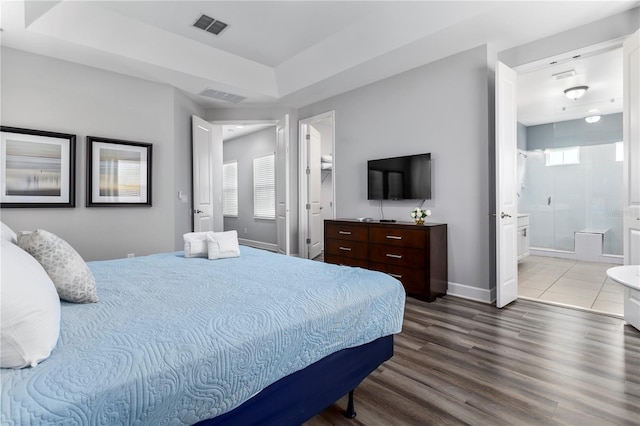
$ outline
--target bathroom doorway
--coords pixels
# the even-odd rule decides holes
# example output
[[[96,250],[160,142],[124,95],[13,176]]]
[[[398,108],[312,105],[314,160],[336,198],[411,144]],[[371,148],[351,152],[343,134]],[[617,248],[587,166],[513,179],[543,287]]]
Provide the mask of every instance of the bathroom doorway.
[[[614,41],[580,52],[574,52],[518,68],[518,239],[518,292],[520,297],[596,311],[621,317],[623,310],[623,292],[620,286],[607,279],[606,269],[623,263],[622,219],[623,203],[622,112],[623,108],[622,55],[621,42]],[[566,92],[573,88],[582,93]]]

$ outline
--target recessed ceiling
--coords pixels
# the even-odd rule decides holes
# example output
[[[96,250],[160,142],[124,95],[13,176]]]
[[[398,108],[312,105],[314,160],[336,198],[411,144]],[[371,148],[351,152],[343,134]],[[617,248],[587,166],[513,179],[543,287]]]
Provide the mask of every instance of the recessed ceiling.
[[[573,1],[569,2],[481,1],[123,1],[46,1],[1,1],[2,45],[171,85],[181,90],[205,107],[235,107],[260,106],[301,107],[488,42],[498,51],[518,46],[628,10],[639,5],[637,1]],[[203,14],[230,25],[217,36],[193,27],[193,22]],[[232,94],[244,99],[236,103],[199,95],[207,89]]]
[[[573,52],[551,60],[556,64],[549,64],[531,71],[519,72],[518,77],[517,93],[518,105],[518,121],[527,126],[553,122],[581,119],[593,114],[590,110],[599,109],[599,115],[604,115],[622,112],[623,106],[623,60],[621,47],[614,45],[594,52],[587,50],[579,53]],[[586,93],[577,100],[566,98],[564,90],[577,86],[588,86]],[[554,76],[569,71],[575,71],[572,75],[559,79]]]

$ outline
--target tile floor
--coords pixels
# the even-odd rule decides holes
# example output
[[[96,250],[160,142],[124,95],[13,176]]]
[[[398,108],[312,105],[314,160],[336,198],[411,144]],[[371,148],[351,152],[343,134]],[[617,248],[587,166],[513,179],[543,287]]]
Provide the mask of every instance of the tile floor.
[[[602,263],[580,261],[538,256],[527,256],[518,265],[518,282],[519,296],[550,302],[573,306],[621,316],[623,315],[623,287],[609,279],[606,274],[606,269],[618,265]]]

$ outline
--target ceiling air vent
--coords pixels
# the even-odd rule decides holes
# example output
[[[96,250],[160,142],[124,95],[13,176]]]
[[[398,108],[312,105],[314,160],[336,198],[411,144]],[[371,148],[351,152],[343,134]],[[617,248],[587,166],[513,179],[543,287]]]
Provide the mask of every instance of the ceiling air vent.
[[[195,27],[211,33],[217,35],[219,35],[229,25],[221,21],[215,19],[203,14],[197,19],[193,25]]]
[[[552,75],[552,78],[555,80],[559,80],[575,76],[576,74],[575,70],[573,69],[571,70],[570,70],[558,73]]]
[[[225,92],[216,90],[214,89],[208,88],[199,93],[199,95],[216,99],[230,102],[234,103],[238,103],[246,99],[246,97]]]

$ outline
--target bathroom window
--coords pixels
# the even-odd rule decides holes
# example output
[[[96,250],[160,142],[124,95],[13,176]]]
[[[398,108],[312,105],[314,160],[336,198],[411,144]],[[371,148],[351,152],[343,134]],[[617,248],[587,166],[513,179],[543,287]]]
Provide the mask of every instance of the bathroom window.
[[[551,149],[545,149],[546,166],[556,166],[563,165],[580,164],[580,146],[563,148]]]
[[[618,162],[622,162],[624,158],[623,147],[623,143],[621,142],[616,142],[615,145],[615,161]]]

